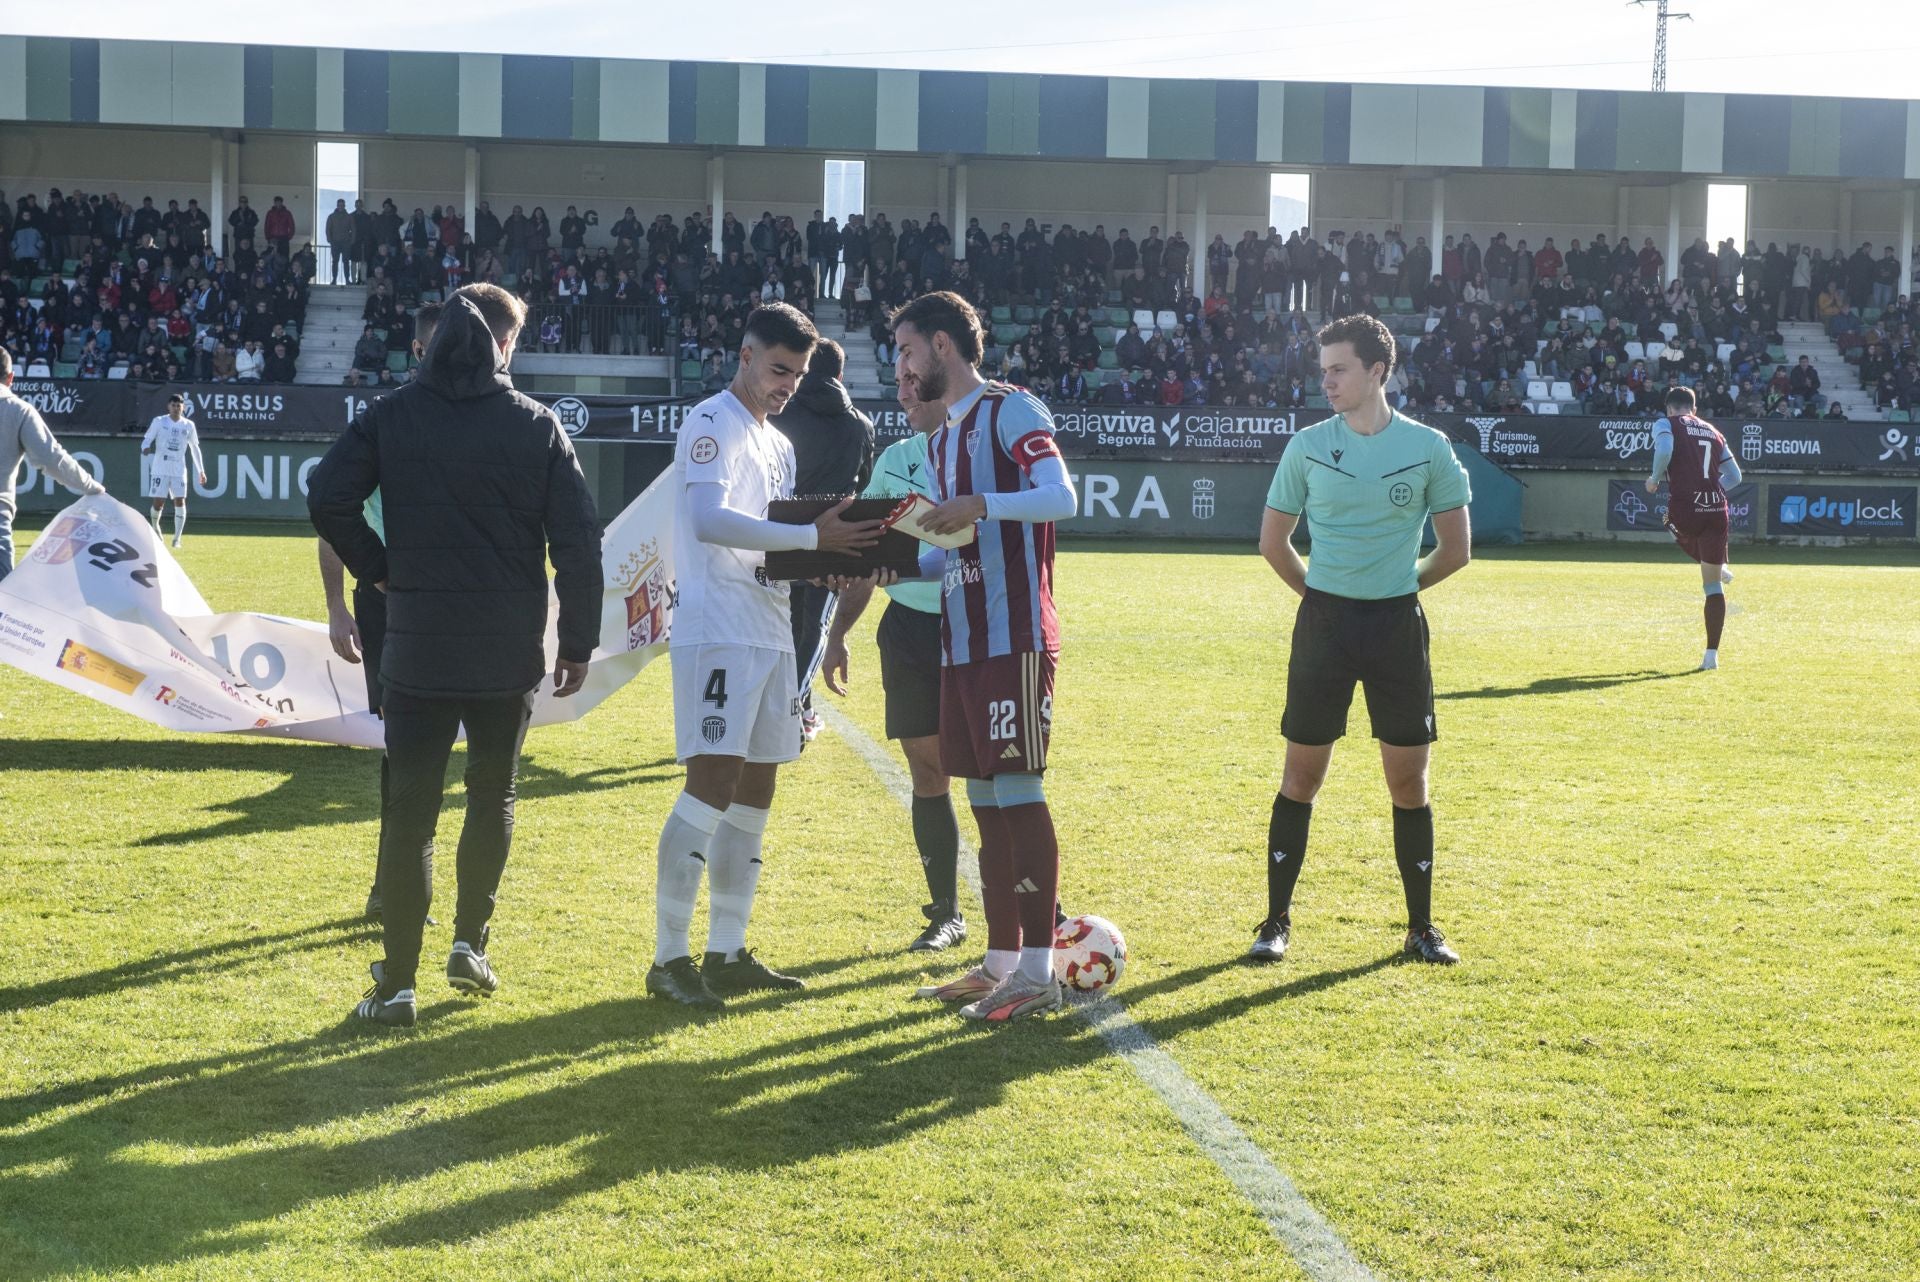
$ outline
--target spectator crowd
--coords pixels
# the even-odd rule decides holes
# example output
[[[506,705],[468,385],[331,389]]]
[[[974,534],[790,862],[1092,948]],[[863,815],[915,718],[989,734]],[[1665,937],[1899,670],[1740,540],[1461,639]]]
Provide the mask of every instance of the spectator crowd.
[[[1829,252],[1814,246],[1694,241],[1671,266],[1651,239],[1530,240],[1448,234],[1436,250],[1422,235],[1256,230],[1193,247],[1180,231],[1058,227],[967,222],[959,246],[938,213],[894,223],[883,213],[797,222],[766,210],[751,226],[723,212],[717,238],[706,211],[643,220],[630,205],[602,237],[598,210],[513,205],[503,218],[481,200],[470,228],[457,202],[402,211],[392,200],[338,202],[322,224],[328,279],[368,285],[350,382],[405,378],[417,305],[472,280],[504,285],[528,303],[527,350],[673,357],[687,378],[715,387],[729,379],[749,312],[763,301],[786,301],[811,314],[820,298],[838,298],[849,330],[866,329],[885,364],[890,312],[925,291],[951,289],[993,319],[989,371],[1064,403],[1303,407],[1318,404],[1316,325],[1353,312],[1385,316],[1403,343],[1390,394],[1409,412],[1529,412],[1540,384],[1565,385],[1560,404],[1603,416],[1654,412],[1669,385],[1691,386],[1708,416],[1838,416],[1811,363],[1783,361],[1781,323],[1820,321],[1883,409],[1911,411],[1920,395],[1913,312],[1892,246]],[[217,249],[209,216],[198,206],[56,191],[0,204],[0,339],[23,365],[71,366],[75,376],[290,382],[317,257],[278,196],[263,217],[241,197]],[[1192,290],[1197,253],[1205,291]]]
[[[243,196],[226,220],[224,251],[215,245],[212,221],[194,199],[157,208],[149,196],[135,206],[116,195],[52,190],[44,202],[31,193],[10,201],[0,192],[0,340],[23,372],[61,373],[84,379],[129,378],[142,381],[293,382],[315,263],[310,248],[294,249],[294,217],[279,196],[263,217]]]

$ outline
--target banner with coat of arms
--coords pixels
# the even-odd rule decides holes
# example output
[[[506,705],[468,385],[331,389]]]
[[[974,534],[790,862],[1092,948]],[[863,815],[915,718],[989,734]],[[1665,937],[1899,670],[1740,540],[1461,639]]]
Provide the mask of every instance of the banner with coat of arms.
[[[214,613],[147,519],[104,494],[81,499],[56,515],[13,574],[0,581],[0,661],[168,729],[204,732],[242,732],[362,747],[383,747],[383,726],[367,705],[363,674],[334,653],[324,624],[258,613]],[[667,647],[676,595],[672,544],[678,472],[670,468],[610,524],[603,535],[604,591],[601,636],[582,690],[559,700],[544,681],[531,719],[536,726],[576,720],[619,690]],[[547,654],[557,652],[557,603],[549,602]]]

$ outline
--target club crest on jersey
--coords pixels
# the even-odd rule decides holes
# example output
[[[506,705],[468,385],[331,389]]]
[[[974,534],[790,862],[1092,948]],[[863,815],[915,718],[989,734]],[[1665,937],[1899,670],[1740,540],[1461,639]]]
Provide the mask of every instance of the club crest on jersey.
[[[712,462],[718,457],[718,443],[712,436],[701,436],[693,442],[689,450],[689,457],[695,464],[704,464]]]

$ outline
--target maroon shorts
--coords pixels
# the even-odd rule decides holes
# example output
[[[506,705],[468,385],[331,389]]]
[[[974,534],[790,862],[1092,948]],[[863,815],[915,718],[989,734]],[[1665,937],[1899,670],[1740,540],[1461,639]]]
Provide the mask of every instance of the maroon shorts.
[[[1035,652],[995,657],[980,661],[941,668],[940,747],[942,768],[953,778],[988,779],[1002,773],[1038,773],[1045,769],[1051,724],[1051,705],[1057,656]]]
[[[1729,538],[1729,514],[1723,509],[1715,512],[1670,511],[1667,524],[1680,548],[1696,562],[1711,565],[1725,565],[1728,560]]]

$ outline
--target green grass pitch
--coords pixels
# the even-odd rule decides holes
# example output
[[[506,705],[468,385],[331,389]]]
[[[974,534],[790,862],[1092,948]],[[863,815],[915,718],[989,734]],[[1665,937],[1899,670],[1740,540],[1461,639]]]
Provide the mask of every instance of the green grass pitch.
[[[1287,962],[1258,970],[1238,962],[1265,907],[1261,850],[1277,769],[1289,601],[1252,549],[1067,543],[1057,569],[1065,642],[1049,788],[1062,838],[1066,905],[1118,920],[1134,953],[1117,999],[1285,1173],[1379,1278],[1883,1279],[1920,1276],[1920,904],[1914,850],[1920,723],[1920,558],[1911,552],[1741,551],[1720,672],[1691,675],[1701,646],[1696,572],[1668,549],[1537,548],[1490,552],[1428,597],[1439,691],[1437,916],[1467,960],[1452,971],[1403,965],[1388,805],[1369,741],[1345,741],[1317,811]],[[93,702],[0,670],[0,1278],[1298,1278],[1302,1271],[1161,1101],[1075,1017],[986,1032],[906,998],[928,969],[903,953],[924,894],[904,811],[845,743],[828,734],[782,777],[751,941],[812,987],[698,1019],[646,999],[655,834],[677,789],[665,662],[582,723],[533,733],[492,949],[505,989],[482,1004],[429,985],[412,1034],[363,1037],[340,1028],[378,945],[356,916],[370,876],[376,800],[372,754],[285,742],[169,737]],[[182,560],[214,607],[321,616],[310,536],[200,522]],[[879,736],[875,609],[859,628],[850,716]],[[449,911],[459,754],[441,832],[441,915]],[[450,940],[430,929],[425,974]]]

